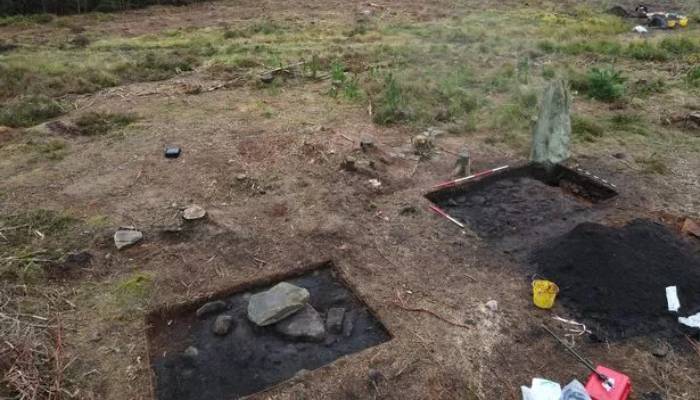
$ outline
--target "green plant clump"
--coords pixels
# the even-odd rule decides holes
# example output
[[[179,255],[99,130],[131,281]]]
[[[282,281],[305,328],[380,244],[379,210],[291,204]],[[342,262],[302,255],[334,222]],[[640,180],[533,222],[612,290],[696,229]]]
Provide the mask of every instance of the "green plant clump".
[[[588,95],[595,99],[606,102],[612,102],[618,100],[624,96],[625,92],[625,79],[619,71],[615,71],[612,67],[607,69],[593,68],[589,71],[586,77],[587,84],[586,91]]]
[[[41,95],[31,96],[22,97],[0,107],[0,125],[12,127],[29,127],[63,114],[64,110],[62,106],[59,102]]]
[[[89,136],[103,135],[111,131],[128,125],[136,121],[137,117],[133,114],[110,113],[94,112],[90,112],[79,117],[75,122],[78,127],[82,135]]]

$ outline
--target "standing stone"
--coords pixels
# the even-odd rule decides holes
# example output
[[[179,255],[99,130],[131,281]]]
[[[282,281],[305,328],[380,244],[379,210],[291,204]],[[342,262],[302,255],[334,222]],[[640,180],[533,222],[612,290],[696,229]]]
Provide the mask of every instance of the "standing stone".
[[[470,155],[468,149],[465,147],[460,150],[455,164],[455,168],[452,176],[463,177],[468,176],[471,172]]]
[[[230,330],[231,326],[233,322],[233,317],[229,315],[219,315],[216,319],[212,327],[213,333],[217,335],[222,336],[227,335]]]
[[[533,139],[530,160],[536,163],[543,164],[548,170],[555,164],[562,162],[570,157],[569,149],[571,133],[570,107],[571,103],[569,93],[564,80],[552,81],[546,89],[540,106],[540,110],[537,122],[533,130]]]
[[[330,333],[338,334],[342,332],[345,309],[341,308],[334,307],[329,309],[327,313],[326,322],[326,328]]]
[[[266,291],[252,295],[249,301],[247,311],[249,319],[259,326],[264,326],[272,324],[281,320],[295,313],[304,307],[307,303],[310,296],[308,290],[285,282],[281,282],[270,289]]]
[[[275,330],[284,335],[293,339],[319,341],[323,340],[325,336],[325,330],[323,321],[320,315],[310,304],[306,304],[302,310],[279,322],[275,326]]]
[[[225,302],[221,300],[209,302],[203,305],[196,311],[196,315],[198,318],[202,318],[209,314],[216,313],[225,310],[227,306]]]
[[[119,249],[132,245],[142,240],[143,236],[142,232],[134,229],[125,228],[121,228],[115,232],[114,237],[115,246]]]

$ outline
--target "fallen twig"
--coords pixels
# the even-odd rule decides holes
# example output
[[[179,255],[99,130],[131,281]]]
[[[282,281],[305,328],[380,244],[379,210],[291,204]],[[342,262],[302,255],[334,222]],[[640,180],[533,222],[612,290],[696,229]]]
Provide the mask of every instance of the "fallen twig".
[[[403,299],[402,299],[399,291],[397,289],[396,294],[397,299],[392,302],[393,305],[406,311],[420,312],[424,312],[429,314],[451,325],[468,329],[471,328],[470,326],[457,322],[452,321],[449,319],[440,315],[433,311],[425,308],[419,307],[413,307],[407,306]]]

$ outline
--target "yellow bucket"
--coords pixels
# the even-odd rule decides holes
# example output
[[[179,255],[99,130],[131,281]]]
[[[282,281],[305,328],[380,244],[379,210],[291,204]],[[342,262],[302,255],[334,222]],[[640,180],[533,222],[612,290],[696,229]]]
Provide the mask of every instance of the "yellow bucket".
[[[688,23],[688,18],[686,17],[681,17],[679,21],[679,26],[684,28],[687,27]]]
[[[553,282],[546,280],[541,280],[537,279],[532,281],[533,297],[533,301],[536,306],[542,309],[550,309],[553,307],[557,293],[559,292],[558,286]]]

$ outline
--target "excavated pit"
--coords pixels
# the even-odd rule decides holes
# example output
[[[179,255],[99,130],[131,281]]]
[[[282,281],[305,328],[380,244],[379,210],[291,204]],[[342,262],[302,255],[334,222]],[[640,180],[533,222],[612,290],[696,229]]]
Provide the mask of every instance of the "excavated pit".
[[[148,316],[148,339],[150,363],[154,373],[154,398],[161,400],[234,399],[262,391],[295,376],[299,371],[317,369],[339,358],[388,341],[392,337],[363,301],[356,296],[331,263],[324,263],[284,276],[240,286],[219,295],[184,305],[155,311]],[[250,295],[267,289],[282,281],[308,289],[310,296],[309,303],[324,317],[331,307],[346,309],[340,333],[327,332],[324,341],[303,341],[284,336],[276,331],[273,326],[258,327],[247,319],[247,306]],[[228,309],[201,319],[196,316],[196,309],[206,303],[215,300],[224,300]],[[233,324],[230,332],[224,336],[215,335],[211,330],[217,315],[233,316]]]
[[[522,167],[512,168],[465,184],[428,193],[426,197],[451,216],[464,223],[481,237],[507,253],[515,253],[562,234],[578,224],[587,221],[594,221],[601,217],[605,202],[618,194],[613,188],[590,175],[557,165],[553,174],[549,175],[540,167],[533,165],[527,165]]]

